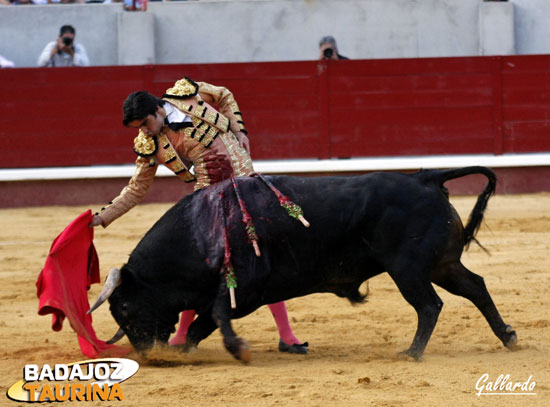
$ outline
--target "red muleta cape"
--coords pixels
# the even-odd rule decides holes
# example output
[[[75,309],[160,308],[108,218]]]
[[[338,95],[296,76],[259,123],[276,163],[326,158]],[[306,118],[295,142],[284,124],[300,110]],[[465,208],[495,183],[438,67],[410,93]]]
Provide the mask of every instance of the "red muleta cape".
[[[130,349],[114,345],[110,345],[98,339],[93,328],[91,315],[85,314],[90,309],[87,293],[91,284],[100,282],[99,265],[97,253],[93,244],[94,229],[89,227],[93,217],[90,209],[71,222],[53,242],[44,267],[37,280],[37,295],[39,299],[39,315],[52,314],[52,329],[59,332],[62,328],[64,319],[67,317],[73,330],[78,334],[78,340],[82,353],[89,358],[106,357],[121,357],[129,353]]]

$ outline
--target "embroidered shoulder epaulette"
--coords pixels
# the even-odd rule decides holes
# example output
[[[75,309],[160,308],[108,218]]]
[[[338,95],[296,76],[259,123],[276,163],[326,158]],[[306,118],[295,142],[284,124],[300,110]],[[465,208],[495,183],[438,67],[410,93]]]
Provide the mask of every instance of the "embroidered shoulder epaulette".
[[[191,97],[197,95],[199,89],[199,85],[188,77],[184,77],[183,79],[178,80],[172,88],[167,89],[165,93],[162,97],[175,98],[184,98]]]
[[[158,148],[158,143],[156,137],[148,136],[140,130],[137,137],[135,137],[134,142],[134,150],[139,156],[146,157],[150,157],[155,154]]]

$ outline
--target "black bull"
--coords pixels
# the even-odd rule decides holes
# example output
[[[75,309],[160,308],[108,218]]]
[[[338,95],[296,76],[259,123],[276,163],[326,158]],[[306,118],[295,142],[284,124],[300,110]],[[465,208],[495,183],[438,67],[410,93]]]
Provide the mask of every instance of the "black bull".
[[[405,353],[416,359],[421,357],[435,326],[443,304],[431,283],[470,300],[483,314],[496,336],[509,348],[517,342],[514,330],[504,323],[486,288],[483,278],[469,271],[460,261],[464,247],[470,243],[481,223],[488,200],[495,190],[497,177],[486,167],[469,167],[459,169],[422,171],[413,174],[379,173],[358,176],[305,178],[284,176],[268,177],[278,189],[302,207],[311,227],[307,228],[287,214],[266,184],[257,178],[237,178],[240,192],[255,223],[261,254],[257,257],[247,237],[233,186],[229,180],[199,191],[184,198],[162,216],[143,238],[120,271],[120,283],[109,298],[111,312],[119,325],[138,351],[147,350],[157,341],[165,344],[177,321],[179,312],[186,309],[196,310],[199,316],[189,329],[187,346],[195,346],[217,328],[221,329],[225,346],[234,357],[247,361],[249,353],[246,341],[236,335],[231,326],[231,319],[245,316],[264,305],[314,293],[330,292],[356,303],[365,299],[358,289],[365,280],[387,271],[406,300],[414,307],[418,316],[418,327],[411,346]],[[478,198],[465,228],[450,202],[443,182],[471,174],[483,174],[489,181]],[[232,260],[238,285],[236,289],[237,308],[232,310],[225,278],[220,271],[224,265],[225,231],[229,239]]]

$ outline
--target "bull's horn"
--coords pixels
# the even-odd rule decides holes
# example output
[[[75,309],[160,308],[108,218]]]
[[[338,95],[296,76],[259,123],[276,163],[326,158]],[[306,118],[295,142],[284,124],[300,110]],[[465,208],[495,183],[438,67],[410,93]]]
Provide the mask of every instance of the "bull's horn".
[[[113,292],[116,287],[120,284],[120,278],[121,274],[119,269],[115,268],[112,268],[109,273],[105,283],[100,294],[98,298],[94,304],[86,314],[89,314],[100,306],[104,302],[106,301]]]
[[[119,329],[117,332],[110,340],[106,341],[107,344],[113,344],[120,340],[121,338],[125,336],[125,334],[122,328],[119,328]]]

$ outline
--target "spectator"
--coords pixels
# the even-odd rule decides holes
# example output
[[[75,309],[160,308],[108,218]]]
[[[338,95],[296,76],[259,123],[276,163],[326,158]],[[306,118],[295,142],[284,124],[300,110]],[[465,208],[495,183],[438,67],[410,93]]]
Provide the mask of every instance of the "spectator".
[[[15,67],[14,63],[11,61],[5,58],[1,55],[0,56],[0,68],[11,68]]]
[[[336,41],[333,36],[324,36],[319,43],[319,48],[320,52],[319,59],[322,60],[346,60],[350,58],[348,58],[339,54],[337,46]]]
[[[69,25],[65,25],[61,27],[59,36],[56,41],[52,41],[46,45],[38,59],[38,66],[43,67],[47,66],[52,67],[83,66],[89,66],[89,60],[84,46],[74,41],[75,37],[75,29]]]

